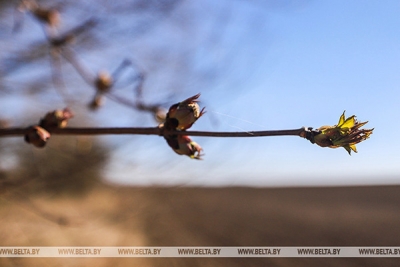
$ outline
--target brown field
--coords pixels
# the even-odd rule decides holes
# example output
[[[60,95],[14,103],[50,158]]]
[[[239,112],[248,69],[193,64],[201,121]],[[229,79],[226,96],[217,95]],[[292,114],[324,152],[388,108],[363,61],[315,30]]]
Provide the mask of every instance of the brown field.
[[[40,195],[31,196],[29,200],[20,194],[7,192],[0,195],[0,214],[1,218],[0,245],[5,246],[400,246],[400,186],[309,188],[158,188],[122,188],[107,186],[99,186],[82,197],[76,197]],[[251,258],[161,258],[69,258],[0,258],[0,266],[201,266],[400,266],[400,259],[368,258]]]

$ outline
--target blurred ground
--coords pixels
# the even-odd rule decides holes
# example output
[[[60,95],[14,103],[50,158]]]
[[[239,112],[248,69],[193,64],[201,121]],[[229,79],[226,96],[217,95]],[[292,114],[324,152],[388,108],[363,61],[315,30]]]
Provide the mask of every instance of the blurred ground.
[[[0,199],[0,246],[7,246],[396,246],[400,245],[400,215],[399,211],[400,195],[400,186],[316,188],[272,188],[266,189],[240,188],[123,188],[108,186],[98,186],[86,194],[78,197],[47,195],[31,195],[29,202],[21,193],[3,192]],[[0,266],[172,266],[399,266],[399,259],[369,258],[318,259],[274,258],[243,259],[231,258],[220,259],[172,258],[163,259],[149,258],[90,258],[86,259],[38,258],[27,259],[19,258],[0,258]]]

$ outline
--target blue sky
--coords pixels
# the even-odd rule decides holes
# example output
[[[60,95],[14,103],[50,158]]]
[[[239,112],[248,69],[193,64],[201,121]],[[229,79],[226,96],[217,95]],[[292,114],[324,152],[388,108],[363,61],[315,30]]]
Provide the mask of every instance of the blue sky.
[[[107,180],[113,183],[179,185],[237,185],[274,186],[354,184],[400,184],[400,172],[397,136],[399,131],[400,41],[400,1],[283,1],[278,5],[255,1],[185,1],[160,23],[143,35],[133,36],[126,34],[136,21],[130,14],[119,15],[118,19],[107,18],[120,28],[121,35],[116,30],[115,37],[119,42],[101,53],[109,55],[101,58],[96,50],[86,53],[84,59],[90,61],[94,68],[110,62],[115,65],[127,55],[146,71],[146,95],[150,101],[169,96],[168,100],[175,103],[199,92],[208,112],[194,125],[193,130],[242,131],[276,129],[290,129],[308,126],[317,128],[323,125],[335,125],[345,109],[347,117],[354,114],[361,121],[370,121],[365,127],[376,128],[371,138],[357,146],[359,152],[349,156],[344,149],[321,148],[297,137],[231,138],[192,138],[204,147],[205,156],[202,162],[173,154],[160,137],[122,137],[116,141],[109,165],[105,167]],[[148,118],[134,118],[126,109],[110,104],[113,108],[94,115],[96,121],[122,114],[118,121],[107,121],[103,125],[136,126],[150,126],[153,122]],[[161,53],[163,60],[156,60]],[[174,73],[180,73],[177,79]]]
[[[230,19],[218,46],[218,50],[207,50],[207,45],[199,41],[199,47],[195,51],[198,55],[198,68],[222,68],[222,75],[226,75],[228,79],[216,82],[202,96],[209,112],[195,125],[194,129],[236,130],[290,129],[305,126],[317,127],[336,124],[342,112],[346,110],[346,116],[355,114],[360,121],[369,121],[366,127],[376,128],[371,138],[357,146],[359,153],[349,156],[344,149],[321,148],[297,137],[275,137],[236,139],[222,139],[194,138],[204,147],[205,153],[204,161],[198,162],[171,156],[161,161],[156,154],[147,155],[138,168],[149,178],[143,181],[133,180],[140,183],[203,185],[264,185],[271,186],[288,185],[383,184],[400,183],[400,173],[397,136],[399,119],[400,51],[400,3],[396,1],[312,1],[299,5],[288,1],[288,6],[260,8],[239,1],[229,7]],[[129,174],[116,175],[117,180],[132,181]],[[200,91],[201,81],[189,88],[192,93]],[[214,117],[218,122],[217,126],[210,123],[206,116]],[[217,11],[209,11],[210,20],[216,19]],[[152,172],[152,168],[161,168],[160,172]],[[117,163],[115,169],[125,169]],[[231,64],[224,65],[229,57]],[[200,9],[196,12],[207,12]],[[150,164],[152,158],[157,159]]]

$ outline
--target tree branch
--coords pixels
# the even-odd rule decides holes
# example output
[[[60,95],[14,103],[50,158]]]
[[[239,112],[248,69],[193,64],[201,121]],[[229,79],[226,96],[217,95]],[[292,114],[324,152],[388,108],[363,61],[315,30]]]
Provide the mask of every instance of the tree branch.
[[[168,135],[185,135],[192,136],[215,137],[251,137],[274,136],[303,136],[306,129],[303,127],[298,129],[284,130],[253,131],[245,132],[218,132],[196,131],[168,131],[162,128],[156,127],[130,127],[120,128],[116,127],[104,128],[74,128],[59,128],[49,129],[50,134],[65,135],[119,135],[123,134],[142,135],[157,135],[161,136]],[[8,128],[4,129],[0,129],[0,137],[23,136],[29,132],[29,128]]]

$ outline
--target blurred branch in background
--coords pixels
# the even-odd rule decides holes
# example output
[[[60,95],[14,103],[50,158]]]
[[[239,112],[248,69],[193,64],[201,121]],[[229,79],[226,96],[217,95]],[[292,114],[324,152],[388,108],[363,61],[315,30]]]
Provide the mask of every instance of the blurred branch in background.
[[[105,95],[133,110],[149,112],[159,119],[165,112],[160,104],[147,104],[143,99],[143,84],[145,76],[143,71],[136,67],[132,60],[122,58],[115,69],[111,72],[100,70],[95,76],[90,69],[99,67],[96,63],[84,64],[82,59],[94,51],[98,57],[114,63],[111,48],[122,46],[113,36],[116,29],[113,20],[123,14],[140,18],[135,29],[129,35],[145,34],[178,6],[179,1],[132,1],[128,3],[98,3],[68,2],[23,0],[13,3],[0,1],[0,11],[1,15],[0,36],[6,37],[0,46],[3,52],[0,57],[0,93],[19,104],[15,105],[11,111],[17,114],[12,116],[2,113],[1,119],[7,118],[7,123],[2,124],[0,129],[4,129],[26,119],[45,107],[54,105],[52,87],[56,88],[56,95],[60,96],[64,106],[79,106],[87,87],[84,83],[78,83],[67,63],[75,69],[89,87],[88,93],[92,94],[94,88],[95,94],[91,106],[99,106],[101,98]],[[103,181],[103,169],[107,162],[111,151],[104,143],[89,137],[55,137],[45,151],[35,151],[25,147],[15,146],[16,142],[0,140],[0,190],[3,198],[15,203],[47,220],[63,225],[72,223],[58,212],[48,212],[30,200],[29,196],[45,194],[49,197],[59,197],[64,195],[81,196]],[[92,121],[86,111],[79,108],[73,108],[79,115],[79,121]],[[118,95],[118,88],[130,86],[129,95]],[[50,69],[46,68],[46,58],[50,55]],[[47,77],[52,77],[53,84],[49,83]],[[35,31],[38,24],[42,32]],[[28,103],[22,103],[26,95]],[[73,28],[68,25],[78,25]]]

